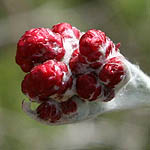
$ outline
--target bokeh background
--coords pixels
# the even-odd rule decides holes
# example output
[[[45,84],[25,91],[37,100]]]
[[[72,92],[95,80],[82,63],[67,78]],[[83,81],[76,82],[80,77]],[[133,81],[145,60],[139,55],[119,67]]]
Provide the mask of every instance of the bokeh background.
[[[150,75],[150,4],[150,0],[0,0],[0,150],[59,150],[118,150],[122,149],[127,150],[150,150],[150,108],[143,108],[105,114],[92,121],[72,125],[54,126],[49,126],[43,125],[29,118],[21,109],[21,102],[25,97],[21,92],[20,85],[24,75],[19,67],[15,63],[16,44],[23,33],[30,28],[41,27],[49,27],[60,22],[67,22],[78,28],[82,31],[86,31],[91,28],[100,29],[105,32],[115,43],[121,42],[121,52],[132,62],[139,65],[143,71]]]

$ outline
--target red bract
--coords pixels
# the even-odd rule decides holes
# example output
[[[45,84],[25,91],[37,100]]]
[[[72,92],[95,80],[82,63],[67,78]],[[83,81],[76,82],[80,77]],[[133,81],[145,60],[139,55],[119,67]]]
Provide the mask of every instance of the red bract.
[[[105,57],[107,58],[112,52],[115,45],[114,45],[112,41],[109,41],[109,44],[107,48],[106,47]]]
[[[94,93],[96,89],[96,84],[97,82],[95,76],[92,74],[87,74],[83,75],[80,75],[77,79],[76,84],[76,88],[78,95],[82,98],[86,99],[90,99],[90,98]]]
[[[125,74],[125,72],[123,64],[117,57],[113,57],[115,58],[112,58],[109,60],[108,61],[102,68],[99,73],[99,78],[103,83],[109,87],[113,87],[120,82],[123,78]]]
[[[68,70],[66,65],[62,62],[58,62],[51,60],[48,61],[41,65],[36,66],[32,69],[30,73],[26,75],[22,83],[22,89],[23,93],[28,95],[31,99],[43,100],[47,100],[49,97],[50,96],[57,93],[63,85],[62,84],[64,74],[67,73]]]
[[[106,87],[103,88],[104,97],[103,102],[107,102],[111,100],[115,97],[115,92],[113,88],[110,88],[106,86]]]
[[[71,99],[69,99],[69,100],[61,103],[61,108],[63,113],[66,114],[70,114],[77,111],[77,106],[76,102]]]
[[[80,31],[76,28],[71,26],[71,24],[67,23],[62,23],[55,25],[52,27],[52,31],[60,34],[64,37],[67,38],[72,38],[74,36],[79,39],[80,35]]]
[[[58,97],[61,102],[61,97],[62,99],[64,95],[63,94],[69,89],[70,90],[72,88],[73,80],[72,76],[68,78],[67,81],[62,81],[62,83],[57,92],[57,99]]]
[[[100,62],[94,62],[96,63],[91,63],[90,66],[91,68],[96,69],[100,68],[102,65],[102,63]]]
[[[118,42],[115,46],[115,49],[117,52],[120,47],[122,45],[119,43]]]
[[[39,105],[36,110],[38,117],[43,120],[48,121],[52,123],[52,122],[54,123],[61,118],[62,114],[62,112],[60,110],[59,105],[53,102],[48,101],[50,102],[45,102]]]
[[[50,29],[46,28],[36,28],[25,32],[25,33],[21,38],[18,43],[17,48],[16,61],[19,66],[20,64],[20,66],[24,72],[28,72],[36,65],[42,63],[47,60],[52,59],[61,60],[63,57],[65,53],[65,51],[63,47],[62,39],[60,35],[52,32]]]
[[[106,38],[105,33],[99,30],[91,29],[82,36],[79,43],[79,49],[81,54],[87,57],[88,61],[92,62],[98,60],[101,55],[102,55],[101,51],[99,50],[102,44],[106,42]]]
[[[84,57],[80,54],[78,49],[76,49],[73,53],[69,62],[69,66],[72,72],[73,73],[77,75],[78,74],[85,73],[86,70],[87,72],[87,63]]]
[[[102,92],[102,86],[100,84],[96,89],[93,95],[89,100],[90,101],[92,101],[97,100],[98,96],[100,96]]]

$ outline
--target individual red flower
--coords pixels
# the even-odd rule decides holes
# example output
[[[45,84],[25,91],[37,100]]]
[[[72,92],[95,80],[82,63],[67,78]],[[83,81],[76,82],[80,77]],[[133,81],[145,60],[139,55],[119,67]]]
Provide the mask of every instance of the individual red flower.
[[[121,60],[120,60],[116,57],[109,59],[107,63],[103,66],[99,73],[99,78],[103,83],[109,87],[115,87],[115,85],[116,85],[120,82],[121,82],[125,75],[126,74],[124,69],[124,65]]]
[[[82,55],[87,57],[88,61],[93,62],[99,59],[100,56],[102,56],[102,54],[100,50],[99,49],[101,48],[102,44],[104,44],[106,42],[106,38],[105,33],[99,30],[91,29],[82,36],[79,43],[79,48],[80,52]]]
[[[79,38],[81,33],[80,32],[77,28],[71,26],[71,24],[67,23],[61,23],[54,25],[52,28],[52,30],[53,32],[61,34],[64,38],[73,38],[74,35],[78,40]]]
[[[62,114],[61,110],[60,110],[58,105],[56,105],[58,104],[53,102],[47,101],[49,102],[45,102],[41,104],[37,107],[36,112],[39,118],[45,121],[52,122],[50,123],[55,123],[57,121],[61,119]]]
[[[67,114],[65,115],[73,113],[77,111],[77,106],[76,102],[71,99],[70,99],[66,101],[61,103],[61,107],[63,114]]]
[[[95,76],[92,74],[83,74],[85,75],[80,75],[77,79],[76,84],[76,88],[77,92],[80,97],[85,99],[89,99],[95,91],[96,89],[96,84],[97,82]]]
[[[51,29],[47,28],[35,28],[25,32],[25,33],[20,39],[17,45],[16,62],[21,67],[24,72],[29,72],[35,65],[40,64],[50,59],[55,59],[60,61],[63,57],[65,55],[65,51],[63,46],[62,37],[58,34],[52,32]]]
[[[22,83],[22,89],[23,93],[27,95],[32,99],[36,101],[37,100],[42,100],[40,101],[47,100],[48,100],[51,95],[57,94],[57,93],[63,85],[64,86],[63,82],[63,78],[64,76],[68,71],[68,69],[66,65],[62,62],[58,62],[53,60],[49,60],[43,64],[36,66],[31,70],[31,72],[26,75]],[[69,81],[64,81],[67,82]]]

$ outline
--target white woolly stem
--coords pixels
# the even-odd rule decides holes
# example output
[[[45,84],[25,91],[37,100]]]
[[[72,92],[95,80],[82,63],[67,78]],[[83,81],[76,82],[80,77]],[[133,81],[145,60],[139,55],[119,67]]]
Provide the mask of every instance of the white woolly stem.
[[[141,106],[146,105],[146,106],[150,104],[150,77],[149,77],[144,73],[143,72],[138,66],[134,65],[129,62],[127,62],[127,64],[131,73],[131,78],[128,84],[116,95],[115,99],[103,105],[103,112],[115,110],[122,109],[127,109]]]

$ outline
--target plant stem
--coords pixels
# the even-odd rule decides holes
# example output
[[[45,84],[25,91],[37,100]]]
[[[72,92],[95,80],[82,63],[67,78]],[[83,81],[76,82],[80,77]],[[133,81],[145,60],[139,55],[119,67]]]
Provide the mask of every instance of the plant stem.
[[[116,96],[115,99],[105,104],[104,103],[103,110],[104,112],[109,111],[115,110],[128,109],[141,106],[146,106],[150,104],[150,77],[149,77],[137,66],[132,64],[128,61],[127,60],[127,64],[131,73],[131,78],[128,84],[122,89],[119,92]]]

